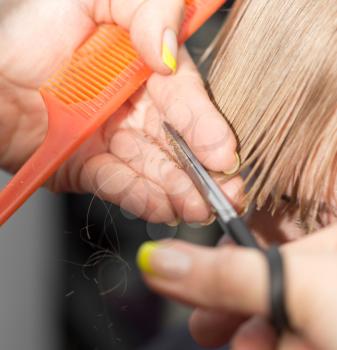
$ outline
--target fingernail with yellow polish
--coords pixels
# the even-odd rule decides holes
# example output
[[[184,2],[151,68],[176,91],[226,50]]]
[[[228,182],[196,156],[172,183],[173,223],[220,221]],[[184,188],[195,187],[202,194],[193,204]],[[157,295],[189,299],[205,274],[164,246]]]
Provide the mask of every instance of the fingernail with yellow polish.
[[[163,37],[162,50],[162,59],[164,64],[174,73],[176,72],[177,66],[177,57],[178,49],[177,36],[175,32],[171,29],[169,28],[164,31]]]
[[[241,164],[241,160],[239,155],[236,151],[235,154],[235,156],[236,162],[233,168],[228,171],[225,171],[224,174],[228,176],[234,175],[235,174],[239,171]]]
[[[154,271],[151,266],[150,262],[150,258],[152,254],[152,253],[158,246],[157,242],[153,242],[149,241],[151,242],[146,242],[141,245],[137,253],[137,264],[140,270],[145,273],[154,273]]]
[[[137,254],[137,264],[139,268],[143,273],[161,277],[161,278],[176,279],[185,275],[191,270],[191,260],[189,256],[173,248],[166,244],[162,244],[153,242],[145,242],[140,247]]]

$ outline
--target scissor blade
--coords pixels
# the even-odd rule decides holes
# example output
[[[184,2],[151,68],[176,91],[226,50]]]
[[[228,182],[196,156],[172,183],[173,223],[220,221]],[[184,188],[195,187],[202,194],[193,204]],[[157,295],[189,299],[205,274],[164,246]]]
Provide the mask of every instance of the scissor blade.
[[[195,156],[189,147],[181,136],[171,125],[164,121],[164,127],[173,141],[174,142],[173,147],[178,158],[181,164],[199,191],[209,203],[218,215],[226,222],[233,218],[237,217],[237,214],[219,187],[211,177]]]

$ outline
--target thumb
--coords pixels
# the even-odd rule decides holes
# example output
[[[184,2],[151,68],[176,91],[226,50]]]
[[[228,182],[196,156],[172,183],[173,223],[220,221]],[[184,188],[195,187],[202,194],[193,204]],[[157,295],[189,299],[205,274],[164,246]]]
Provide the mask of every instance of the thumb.
[[[168,74],[174,72],[177,68],[177,63],[178,43],[177,39],[184,15],[185,4],[184,0],[172,0],[168,1],[156,0],[101,0],[96,2],[95,17],[96,22],[110,22],[112,20],[129,31],[133,44],[144,60],[154,71],[163,74]]]

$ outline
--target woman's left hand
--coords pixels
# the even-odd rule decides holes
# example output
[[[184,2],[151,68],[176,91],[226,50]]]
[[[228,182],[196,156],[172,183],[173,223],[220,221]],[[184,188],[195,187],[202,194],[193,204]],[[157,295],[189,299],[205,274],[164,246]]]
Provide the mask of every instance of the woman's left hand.
[[[236,139],[227,123],[211,102],[196,68],[184,48],[178,50],[175,35],[179,31],[184,11],[184,1],[136,0],[8,0],[1,2],[0,21],[0,168],[15,173],[31,155],[44,139],[47,127],[47,113],[38,88],[62,62],[69,60],[75,50],[98,24],[116,22],[130,31],[131,39],[145,61],[155,72],[144,87],[124,104],[48,181],[49,188],[57,192],[93,192],[102,199],[118,205],[141,218],[155,223],[160,222],[175,224],[181,218],[188,222],[204,222],[213,218],[211,211],[187,175],[177,164],[162,127],[163,119],[172,124],[183,136],[201,162],[211,171],[227,172],[237,167]],[[242,182],[238,177],[223,185],[223,190],[233,201]],[[167,63],[173,63],[172,57],[166,62],[162,44],[170,48],[177,61],[170,69]],[[177,74],[168,74],[175,69]]]
[[[337,349],[337,337],[334,326],[337,322],[337,301],[336,297],[337,285],[337,224],[331,226],[315,234],[281,247],[285,265],[286,305],[291,325],[295,332],[285,332],[279,338],[267,320],[269,315],[268,293],[269,289],[268,269],[265,257],[258,251],[232,245],[211,249],[173,240],[157,243],[145,243],[140,249],[138,256],[138,263],[144,274],[145,281],[154,289],[160,293],[189,305],[195,308],[190,321],[191,333],[198,343],[205,347],[217,347],[227,343],[231,339],[231,349],[248,349],[252,350],[275,349],[303,350],[322,349]]]

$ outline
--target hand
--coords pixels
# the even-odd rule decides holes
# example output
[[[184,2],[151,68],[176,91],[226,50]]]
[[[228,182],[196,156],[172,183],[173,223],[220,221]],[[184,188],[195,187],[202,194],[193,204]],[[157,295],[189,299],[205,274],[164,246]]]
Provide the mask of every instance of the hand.
[[[1,12],[0,37],[0,106],[0,167],[14,172],[24,163],[43,140],[47,127],[47,114],[37,89],[65,59],[69,58],[75,49],[98,23],[115,21],[129,29],[134,43],[146,61],[156,72],[141,91],[132,98],[50,179],[49,186],[54,191],[92,192],[104,199],[117,204],[145,219],[155,222],[175,222],[178,216],[187,221],[200,222],[208,220],[211,214],[209,209],[185,173],[177,166],[161,126],[162,119],[169,121],[180,131],[205,166],[214,171],[225,171],[235,166],[235,138],[222,117],[216,110],[210,101],[195,67],[184,48],[178,54],[178,69],[176,75],[167,75],[172,71],[164,64],[161,54],[162,41],[170,46],[173,57],[176,51],[173,32],[178,33],[183,11],[183,1],[135,0],[62,0],[56,1],[38,0],[8,1]],[[229,196],[233,199],[241,183],[240,179],[235,179],[222,186]],[[171,28],[170,34],[164,34],[166,28]]]
[[[160,293],[193,306],[195,310],[190,321],[191,334],[203,347],[217,347],[227,343],[234,333],[231,349],[239,350],[248,348],[252,350],[277,349],[301,350],[326,349],[337,349],[337,336],[334,326],[337,322],[337,301],[336,297],[337,285],[337,225],[333,225],[317,233],[281,247],[285,265],[286,295],[286,307],[294,333],[286,332],[278,339],[267,319],[269,310],[268,299],[269,284],[266,258],[259,251],[233,246],[221,247],[214,249],[198,247],[178,241],[168,241],[157,244],[149,243],[142,247],[138,256],[138,262],[143,271],[146,282],[154,289]]]

